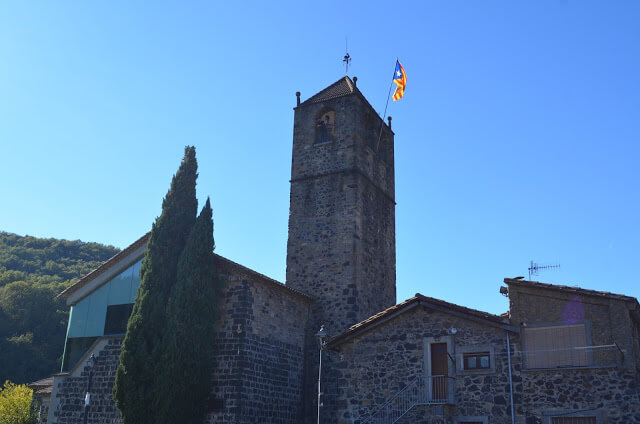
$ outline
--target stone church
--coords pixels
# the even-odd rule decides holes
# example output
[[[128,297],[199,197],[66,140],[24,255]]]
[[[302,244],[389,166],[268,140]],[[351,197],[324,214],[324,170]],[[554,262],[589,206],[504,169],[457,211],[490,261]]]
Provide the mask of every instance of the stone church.
[[[225,282],[220,302],[221,317],[215,324],[213,391],[209,399],[207,423],[324,423],[571,424],[640,423],[640,306],[635,298],[606,292],[527,281],[520,277],[506,278],[495,294],[509,296],[509,311],[499,316],[418,294],[402,302],[396,301],[394,138],[390,119],[384,123],[357,87],[357,78],[344,77],[304,101],[297,95],[294,124],[286,285],[220,256],[215,256],[217,277]],[[71,309],[61,373],[32,384],[40,403],[41,423],[119,423],[119,415],[111,395],[121,343],[139,282],[138,273],[149,235],[145,235],[60,294]]]

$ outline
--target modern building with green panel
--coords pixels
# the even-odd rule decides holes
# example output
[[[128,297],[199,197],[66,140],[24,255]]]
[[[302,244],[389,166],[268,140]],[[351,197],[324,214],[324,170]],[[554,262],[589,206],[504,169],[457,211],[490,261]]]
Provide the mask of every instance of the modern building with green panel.
[[[121,252],[93,273],[87,275],[83,280],[93,279],[101,281],[97,284],[89,284],[76,291],[72,290],[75,285],[61,293],[60,297],[66,298],[70,308],[70,312],[61,372],[70,370],[83,356],[99,337],[125,333],[128,318],[131,312],[140,280],[139,276],[143,254],[146,247],[147,234],[131,246]],[[93,274],[101,270],[100,276]]]

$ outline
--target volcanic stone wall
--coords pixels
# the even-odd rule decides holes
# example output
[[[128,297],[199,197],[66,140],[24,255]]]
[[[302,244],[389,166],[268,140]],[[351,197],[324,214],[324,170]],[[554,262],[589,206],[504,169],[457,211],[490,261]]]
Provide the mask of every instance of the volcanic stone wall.
[[[445,342],[449,344],[449,382],[455,405],[419,407],[412,411],[399,422],[408,423],[454,422],[455,417],[467,417],[478,416],[491,417],[490,423],[510,424],[510,388],[508,376],[506,337],[506,330],[420,306],[416,306],[373,330],[341,344],[335,350],[327,353],[327,360],[325,384],[326,412],[328,421],[342,424],[363,422],[386,401],[408,385],[418,384],[429,368],[426,352],[430,342]],[[470,371],[461,369],[462,355],[464,351],[471,352],[491,351],[492,369]],[[522,385],[518,378],[514,378],[515,393],[521,392]],[[451,335],[448,330],[453,327],[457,329],[456,335]],[[516,403],[520,399],[516,393]]]
[[[581,322],[587,323],[588,339],[595,348],[590,353],[591,365],[583,367],[569,367],[554,369],[525,369],[526,364],[518,364],[516,368],[523,381],[522,402],[519,409],[526,418],[526,424],[548,424],[551,416],[581,416],[595,416],[603,423],[640,423],[640,398],[637,325],[631,318],[630,312],[636,307],[634,301],[541,287],[534,283],[530,286],[522,284],[509,284],[509,294],[511,319],[514,324],[527,326]]]
[[[216,255],[217,276],[224,286],[219,302],[221,315],[215,325],[215,349],[213,353],[214,372],[212,376],[214,388],[209,401],[209,413],[206,423],[252,423],[261,422],[292,424],[300,422],[302,411],[304,341],[311,300],[279,283]],[[91,385],[91,403],[87,417],[87,423],[120,423],[120,416],[112,396],[122,339],[117,337],[100,339],[94,352],[97,358]],[[50,423],[82,423],[84,418],[84,399],[89,380],[89,368],[85,367],[69,375],[56,377],[52,396],[55,406],[50,416]]]
[[[96,357],[91,380],[91,392],[90,407],[86,410],[88,423],[120,423],[120,414],[115,405],[112,394],[122,341],[121,337],[106,337],[94,352]],[[89,385],[90,367],[86,365],[66,377],[55,377],[51,403],[53,409],[49,413],[49,424],[60,423],[68,424],[83,423],[85,411],[84,401]]]
[[[287,266],[287,285],[303,292],[316,299],[313,309],[314,328],[324,324],[332,334],[338,334],[350,326],[371,316],[386,308],[395,304],[395,221],[393,147],[393,135],[386,125],[382,127],[385,142],[382,146],[387,152],[385,162],[371,149],[373,133],[379,134],[381,120],[375,115],[374,126],[378,131],[367,128],[367,116],[376,114],[361,94],[357,93],[315,104],[302,105],[295,109]],[[320,144],[315,143],[316,121],[329,109],[335,112],[334,140]]]
[[[216,334],[213,381],[214,386],[207,423],[301,423],[303,387],[304,341],[311,299],[263,276],[218,257],[217,265],[225,287],[220,303],[222,318],[215,324]]]
[[[322,324],[331,335],[337,335],[349,327],[395,304],[395,225],[393,133],[382,121],[361,94],[357,91],[353,94],[313,104],[303,104],[296,108],[294,122],[288,246],[287,255],[287,286],[300,290],[313,298],[312,312],[308,327],[305,361],[305,422],[315,422],[316,409],[315,382],[318,370],[318,347],[314,335]],[[316,143],[316,123],[329,111],[336,112],[332,140],[324,143]],[[381,143],[376,146],[382,129]]]

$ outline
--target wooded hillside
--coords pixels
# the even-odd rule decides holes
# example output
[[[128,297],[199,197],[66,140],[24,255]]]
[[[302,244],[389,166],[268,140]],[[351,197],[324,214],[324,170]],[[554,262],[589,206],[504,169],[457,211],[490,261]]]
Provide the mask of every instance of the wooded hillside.
[[[118,252],[117,248],[96,243],[39,238],[0,232],[0,383],[8,379],[16,383],[25,383],[46,377],[60,370],[60,362],[63,351],[69,309],[64,302],[54,298],[59,292]]]

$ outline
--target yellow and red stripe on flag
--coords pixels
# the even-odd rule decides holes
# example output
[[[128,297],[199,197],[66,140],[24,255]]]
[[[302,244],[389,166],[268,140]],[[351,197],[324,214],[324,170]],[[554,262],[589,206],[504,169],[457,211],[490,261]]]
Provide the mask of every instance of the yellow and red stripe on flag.
[[[397,60],[396,65],[393,81],[397,86],[393,96],[394,101],[401,99],[403,97],[406,84],[406,74],[402,65]]]

